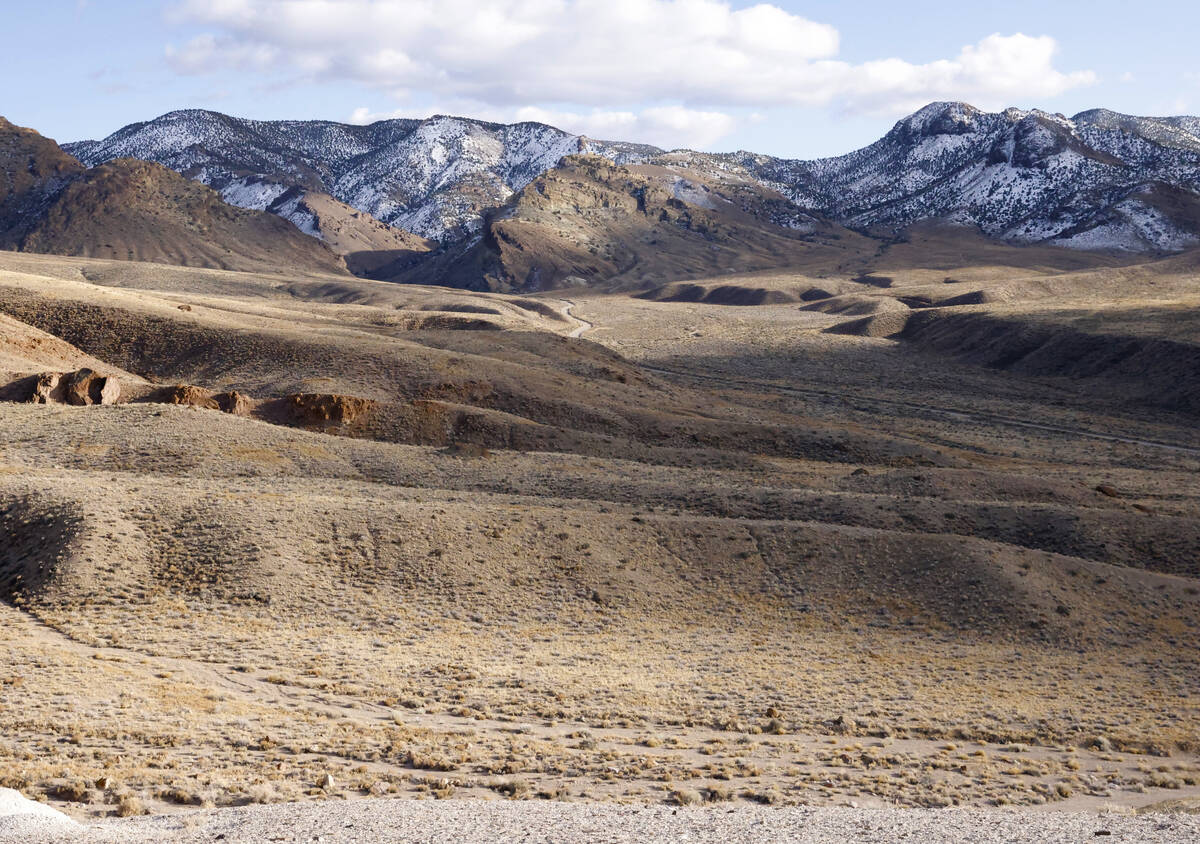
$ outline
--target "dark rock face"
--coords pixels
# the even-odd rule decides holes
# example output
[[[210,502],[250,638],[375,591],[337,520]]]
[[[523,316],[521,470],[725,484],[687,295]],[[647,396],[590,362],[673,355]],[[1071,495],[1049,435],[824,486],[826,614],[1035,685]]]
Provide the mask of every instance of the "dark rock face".
[[[248,416],[252,409],[252,404],[249,398],[235,390],[216,394],[212,397],[221,411],[239,416]]]
[[[115,404],[120,396],[120,385],[115,378],[102,376],[89,369],[85,368],[65,376],[66,386],[65,394],[67,403],[78,406]]]
[[[358,397],[336,394],[294,394],[287,399],[288,406],[296,421],[301,424],[317,426],[338,425],[348,425],[359,421],[368,414],[374,405],[372,401]]]
[[[44,373],[36,376],[33,385],[33,391],[30,401],[36,404],[60,403],[65,401],[61,380],[61,376],[57,373]]]

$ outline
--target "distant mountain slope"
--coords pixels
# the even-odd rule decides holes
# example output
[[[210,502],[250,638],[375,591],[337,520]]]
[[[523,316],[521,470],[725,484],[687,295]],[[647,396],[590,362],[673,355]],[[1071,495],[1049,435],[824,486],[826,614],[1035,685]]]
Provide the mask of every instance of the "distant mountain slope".
[[[302,268],[336,272],[344,271],[342,261],[320,242],[305,235],[278,216],[237,208],[222,201],[217,193],[162,166],[132,159],[121,159],[92,169],[67,187],[23,240],[22,248],[27,251],[91,257],[103,257],[225,269]]]
[[[1086,111],[1071,119],[1038,111],[983,112],[963,103],[934,103],[901,121],[878,142],[845,156],[815,161],[790,161],[742,153],[717,158],[742,166],[804,207],[820,211],[849,226],[896,231],[921,220],[940,219],[977,227],[988,236],[1016,243],[1052,243],[1085,248],[1106,248],[1133,251],[1173,251],[1200,244],[1197,210],[1200,204],[1200,122],[1195,118],[1140,118],[1103,110]]]
[[[205,110],[175,111],[148,122],[131,124],[102,140],[63,145],[65,149],[92,166],[115,158],[132,157],[155,161],[210,185],[235,175],[260,174],[318,190],[330,183],[356,158],[411,133],[419,121],[407,120],[386,121],[368,126],[357,126],[321,121],[248,121]]]
[[[345,265],[329,248],[278,216],[230,206],[209,188],[158,164],[123,158],[89,170],[35,132],[0,122],[0,247],[64,255],[125,259],[225,269],[303,270],[344,273]]]
[[[554,166],[565,155],[594,150],[620,161],[640,159],[660,152],[655,148],[597,142],[538,123],[506,125],[442,116],[421,120],[394,119],[359,127],[322,121],[250,121],[206,111],[176,111],[145,123],[129,125],[105,139],[66,145],[66,149],[91,166],[122,156],[155,161],[216,188],[231,203],[263,211],[284,191],[294,187],[324,192],[387,223],[430,238],[451,240],[479,231],[482,211],[501,205],[536,176]]]
[[[749,178],[714,178],[697,171],[662,165],[620,165],[598,155],[575,155],[535,179],[503,207],[486,218],[481,236],[450,246],[426,262],[393,276],[398,280],[494,290],[528,292],[566,286],[644,287],[672,280],[804,266],[818,256],[823,265],[833,266],[850,254],[860,254],[867,239],[804,212],[778,193]]]

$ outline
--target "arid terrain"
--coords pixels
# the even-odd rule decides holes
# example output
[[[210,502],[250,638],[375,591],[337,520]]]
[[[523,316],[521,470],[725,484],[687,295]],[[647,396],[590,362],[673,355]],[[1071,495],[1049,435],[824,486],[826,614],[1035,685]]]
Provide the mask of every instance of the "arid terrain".
[[[82,819],[286,801],[389,796],[734,805],[987,806],[1128,811],[1198,806],[1200,787],[1200,255],[1122,260],[1043,247],[1016,249],[929,228],[869,251],[840,245],[842,260],[775,272],[700,277],[631,294],[574,290],[519,296],[392,284],[312,271],[259,273],[0,252],[0,622],[8,655],[0,669],[0,782]]]

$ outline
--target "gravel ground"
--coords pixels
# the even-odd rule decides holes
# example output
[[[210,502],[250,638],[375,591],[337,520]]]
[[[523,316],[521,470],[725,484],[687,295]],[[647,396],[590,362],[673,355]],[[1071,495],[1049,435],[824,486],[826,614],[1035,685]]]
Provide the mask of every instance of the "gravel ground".
[[[86,827],[59,825],[40,819],[0,818],[0,842],[139,842],[162,841],[199,842],[445,842],[590,842],[709,841],[727,843],[770,841],[835,842],[1077,842],[1094,840],[1181,843],[1200,840],[1200,816],[1179,814],[1117,815],[970,809],[928,810],[884,810],[829,808],[686,808],[519,802],[371,800],[340,803],[291,804],[193,812],[111,821]]]

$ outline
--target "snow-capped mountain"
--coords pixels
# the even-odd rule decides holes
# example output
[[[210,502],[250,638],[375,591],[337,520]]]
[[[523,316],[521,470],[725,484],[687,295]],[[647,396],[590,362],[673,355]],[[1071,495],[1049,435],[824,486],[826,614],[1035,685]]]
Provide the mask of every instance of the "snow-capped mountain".
[[[504,125],[439,115],[425,120],[393,119],[360,126],[320,121],[251,121],[207,111],[175,111],[149,122],[129,125],[105,139],[63,145],[66,150],[88,164],[126,157],[155,161],[217,189],[228,203],[265,211],[293,186],[326,193],[391,225],[431,238],[450,240],[479,231],[484,210],[503,204],[510,196],[566,156],[588,150],[619,161],[645,158],[661,151],[633,144],[598,142],[537,123]]]
[[[933,103],[901,121],[877,143],[843,156],[813,161],[783,159],[744,152],[717,155],[592,140],[537,123],[503,125],[451,117],[382,121],[365,127],[318,121],[247,121],[207,111],[181,111],[123,129],[103,140],[64,145],[89,166],[123,156],[156,161],[218,189],[227,202],[266,211],[293,187],[326,193],[391,225],[448,243],[480,234],[485,216],[568,155],[588,151],[620,164],[649,163],[688,168],[717,180],[751,178],[785,196],[802,209],[859,230],[890,232],[929,218],[962,224],[1004,241],[1132,251],[1172,251],[1200,245],[1200,117],[1137,118],[1100,109],[1068,117],[1036,110],[987,113],[962,103]]]
[[[1200,118],[1135,118],[1103,110],[1086,111],[1071,118],[1035,110],[986,113],[962,103],[934,103],[897,123],[890,132],[874,144],[844,156],[814,161],[775,159],[744,153],[721,157],[741,165],[803,207],[819,211],[848,226],[865,229],[897,230],[924,219],[940,219],[976,227],[991,237],[1017,243],[1050,243],[1085,248],[1108,248],[1135,251],[1169,251],[1200,245]]]

